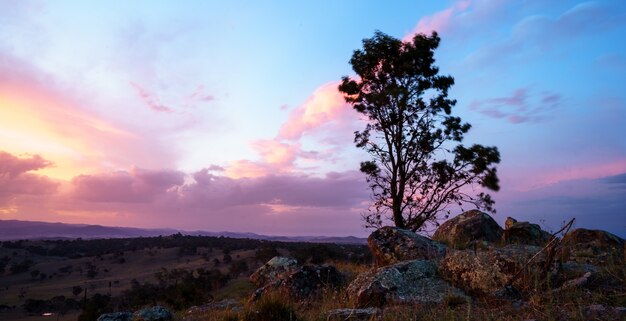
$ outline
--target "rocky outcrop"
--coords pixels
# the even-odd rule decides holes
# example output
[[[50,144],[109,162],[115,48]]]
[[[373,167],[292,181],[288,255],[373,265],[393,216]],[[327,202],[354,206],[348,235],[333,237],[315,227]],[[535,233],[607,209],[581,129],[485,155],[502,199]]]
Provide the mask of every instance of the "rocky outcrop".
[[[487,214],[477,210],[470,210],[443,223],[436,231],[433,236],[434,240],[445,244],[453,248],[465,248],[479,241],[492,242],[499,242],[502,238],[503,230],[492,217]]]
[[[316,294],[325,288],[335,288],[344,282],[344,277],[333,265],[319,265],[317,266],[303,266],[283,276],[279,285],[279,288],[293,296],[299,297],[301,298]]]
[[[397,263],[403,261],[419,259],[437,259],[441,258],[445,255],[446,247],[442,244],[408,230],[387,226],[374,231],[368,238],[368,245],[378,266],[385,266]]]
[[[567,260],[582,263],[600,264],[624,262],[625,243],[624,239],[605,231],[599,230],[592,230],[579,228],[570,232],[564,236],[562,243],[564,250],[564,254],[563,261]]]
[[[302,298],[320,293],[323,289],[337,287],[342,284],[345,278],[333,265],[317,265],[297,266],[297,260],[283,257],[274,257],[251,275],[250,280],[259,287],[253,295],[252,300],[256,300],[268,291],[272,290],[284,292],[291,296]]]
[[[463,298],[469,300],[462,291],[450,285],[437,276],[437,267],[434,262],[427,260],[411,260],[376,269],[360,275],[348,286],[347,291],[348,295],[356,300],[356,304],[361,307],[373,307],[382,306],[388,303],[397,304],[409,304],[440,303],[451,297]]]
[[[517,245],[509,245],[502,248],[491,248],[479,251],[467,250],[450,251],[446,256],[439,267],[439,271],[443,278],[449,281],[454,285],[472,294],[485,295],[494,295],[504,287],[511,284],[523,287],[527,285],[523,284],[525,273],[514,279],[517,273],[524,268],[530,258],[540,251],[540,247]],[[541,266],[546,262],[541,253],[533,262],[531,269]]]
[[[133,321],[169,321],[173,319],[173,314],[166,308],[162,306],[153,306],[155,307],[145,308],[135,312],[133,315]]]
[[[259,288],[277,280],[278,280],[279,276],[288,272],[294,271],[298,268],[298,264],[297,260],[293,258],[276,256],[271,259],[266,263],[258,269],[251,275],[250,274],[249,280]]]
[[[551,239],[551,234],[541,229],[539,225],[526,222],[519,222],[509,216],[504,224],[506,228],[503,233],[502,238],[503,242],[507,244],[521,244],[543,246]]]
[[[107,313],[103,314],[98,317],[97,321],[131,321],[133,316],[134,315],[130,312],[116,312],[112,313]]]

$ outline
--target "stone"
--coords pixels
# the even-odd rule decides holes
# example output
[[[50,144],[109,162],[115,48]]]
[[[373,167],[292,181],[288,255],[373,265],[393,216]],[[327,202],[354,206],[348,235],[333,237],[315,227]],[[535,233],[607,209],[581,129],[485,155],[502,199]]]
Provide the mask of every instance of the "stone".
[[[193,306],[189,308],[186,312],[188,314],[195,314],[204,313],[209,311],[224,310],[236,310],[242,308],[242,306],[239,301],[232,299],[225,299],[215,302],[211,302],[198,306]]]
[[[607,308],[600,304],[593,304],[595,305],[591,305],[584,308],[584,313],[587,318],[601,318],[607,315],[608,311],[607,312]]]
[[[516,220],[509,217],[505,223],[506,227],[503,233],[502,238],[503,242],[507,244],[522,244],[542,246],[548,243],[553,235],[541,229],[539,225],[526,222],[517,222]]]
[[[382,320],[382,312],[379,308],[371,307],[370,308],[350,309],[351,308],[339,309],[331,310],[326,313],[327,316],[326,321],[365,321]]]
[[[274,282],[278,279],[280,275],[285,273],[290,272],[298,268],[298,264],[297,260],[293,258],[276,256],[271,259],[266,263],[258,269],[251,275],[250,274],[249,280],[258,287],[262,287],[270,283]]]
[[[98,317],[97,321],[131,321],[133,316],[134,315],[130,312],[116,312],[112,313],[107,313],[103,314]]]
[[[265,285],[257,289],[253,294],[250,301],[258,300],[261,296],[267,292],[272,290],[285,293],[290,296],[300,299],[319,294],[325,289],[331,289],[339,287],[344,282],[345,278],[333,265],[325,265],[309,266],[309,265],[295,268],[277,275],[274,280],[268,280]]]
[[[517,220],[511,217],[507,217],[506,221],[505,222],[505,229],[509,229],[512,225],[518,222]]]
[[[584,275],[578,278],[572,279],[565,282],[558,288],[552,291],[554,292],[558,292],[569,289],[576,288],[583,286],[588,282],[591,276],[591,272],[586,272]]]
[[[133,315],[133,321],[169,321],[173,319],[173,314],[166,308],[162,306],[153,306],[155,307],[145,308],[135,312]]]
[[[625,240],[611,233],[601,230],[592,230],[580,228],[567,233],[563,238],[562,245],[564,250],[563,261],[571,260],[580,263],[589,263],[599,265],[610,263],[624,263]]]
[[[486,250],[475,251],[471,250],[461,250],[449,251],[439,266],[439,273],[445,280],[471,294],[497,296],[501,294],[502,288],[508,285],[517,285],[525,287],[524,280],[529,272],[524,268],[529,259],[542,249],[538,247],[523,245],[508,245],[501,248],[492,247]],[[545,265],[545,257],[542,253],[537,256],[529,268],[534,271]],[[521,269],[525,269],[518,277],[513,279]]]
[[[446,250],[446,246],[442,244],[408,230],[387,226],[374,231],[368,238],[368,245],[378,266],[385,266],[397,263],[403,261],[419,259],[439,259],[444,257]]]
[[[492,217],[487,214],[477,210],[470,210],[459,215],[443,223],[436,231],[433,236],[434,240],[445,244],[453,248],[466,248],[480,241],[485,241],[491,243],[500,242],[502,238],[503,230]]]
[[[306,297],[312,295],[317,294],[322,290],[326,288],[334,289],[340,286],[344,282],[345,278],[333,265],[318,265],[316,266],[303,266],[289,273],[285,274],[279,287],[291,295],[300,298]]]
[[[455,297],[466,301],[470,299],[460,290],[452,286],[437,276],[437,265],[431,260],[413,260],[398,263],[389,266],[378,268],[360,275],[348,286],[347,293],[352,298],[356,298],[357,307],[378,307],[388,304],[438,304]]]

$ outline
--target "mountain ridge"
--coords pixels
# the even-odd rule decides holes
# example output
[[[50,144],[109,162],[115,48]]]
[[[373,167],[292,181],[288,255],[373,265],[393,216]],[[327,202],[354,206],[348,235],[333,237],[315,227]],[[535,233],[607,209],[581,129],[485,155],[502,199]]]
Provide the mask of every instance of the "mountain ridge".
[[[351,236],[291,236],[265,235],[249,232],[230,232],[226,231],[214,232],[198,230],[192,231],[164,228],[145,228],[110,226],[87,224],[75,224],[56,222],[28,221],[20,220],[0,220],[0,241],[10,241],[26,239],[74,239],[78,238],[89,239],[147,237],[165,236],[180,233],[186,235],[219,237],[244,238],[273,241],[351,244],[365,244],[367,239]]]

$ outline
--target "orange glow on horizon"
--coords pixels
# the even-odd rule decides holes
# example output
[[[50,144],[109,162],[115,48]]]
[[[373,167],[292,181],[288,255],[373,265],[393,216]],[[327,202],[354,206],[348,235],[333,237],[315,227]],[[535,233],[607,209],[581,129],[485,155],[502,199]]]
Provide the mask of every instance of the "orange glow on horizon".
[[[132,135],[96,118],[80,112],[77,107],[61,97],[48,93],[43,90],[10,84],[0,82],[0,149],[18,156],[26,154],[39,154],[54,165],[40,170],[36,173],[48,176],[55,179],[68,180],[77,175],[95,172],[100,167],[97,160],[102,159],[102,152],[94,149],[90,144],[89,140],[93,134],[87,131],[95,132],[100,135],[128,136]]]

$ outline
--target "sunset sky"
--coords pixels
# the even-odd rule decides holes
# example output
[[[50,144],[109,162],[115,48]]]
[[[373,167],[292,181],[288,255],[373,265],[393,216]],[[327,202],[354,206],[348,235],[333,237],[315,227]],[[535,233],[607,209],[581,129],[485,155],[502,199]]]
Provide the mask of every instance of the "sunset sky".
[[[368,188],[358,167],[367,154],[353,146],[353,132],[365,124],[336,90],[341,76],[353,74],[348,62],[353,51],[377,30],[402,39],[436,30],[443,39],[435,57],[442,73],[454,76],[456,83],[450,95],[459,101],[454,113],[474,125],[465,142],[497,146],[501,153],[501,191],[494,194],[498,213],[493,217],[502,224],[507,216],[535,222],[550,230],[557,230],[563,221],[575,216],[578,227],[601,228],[626,237],[626,1],[469,0],[465,1],[150,1],[52,1],[0,0],[0,219],[12,219],[141,227],[168,227],[189,230],[252,232],[277,235],[368,235],[360,216],[370,204]]]

